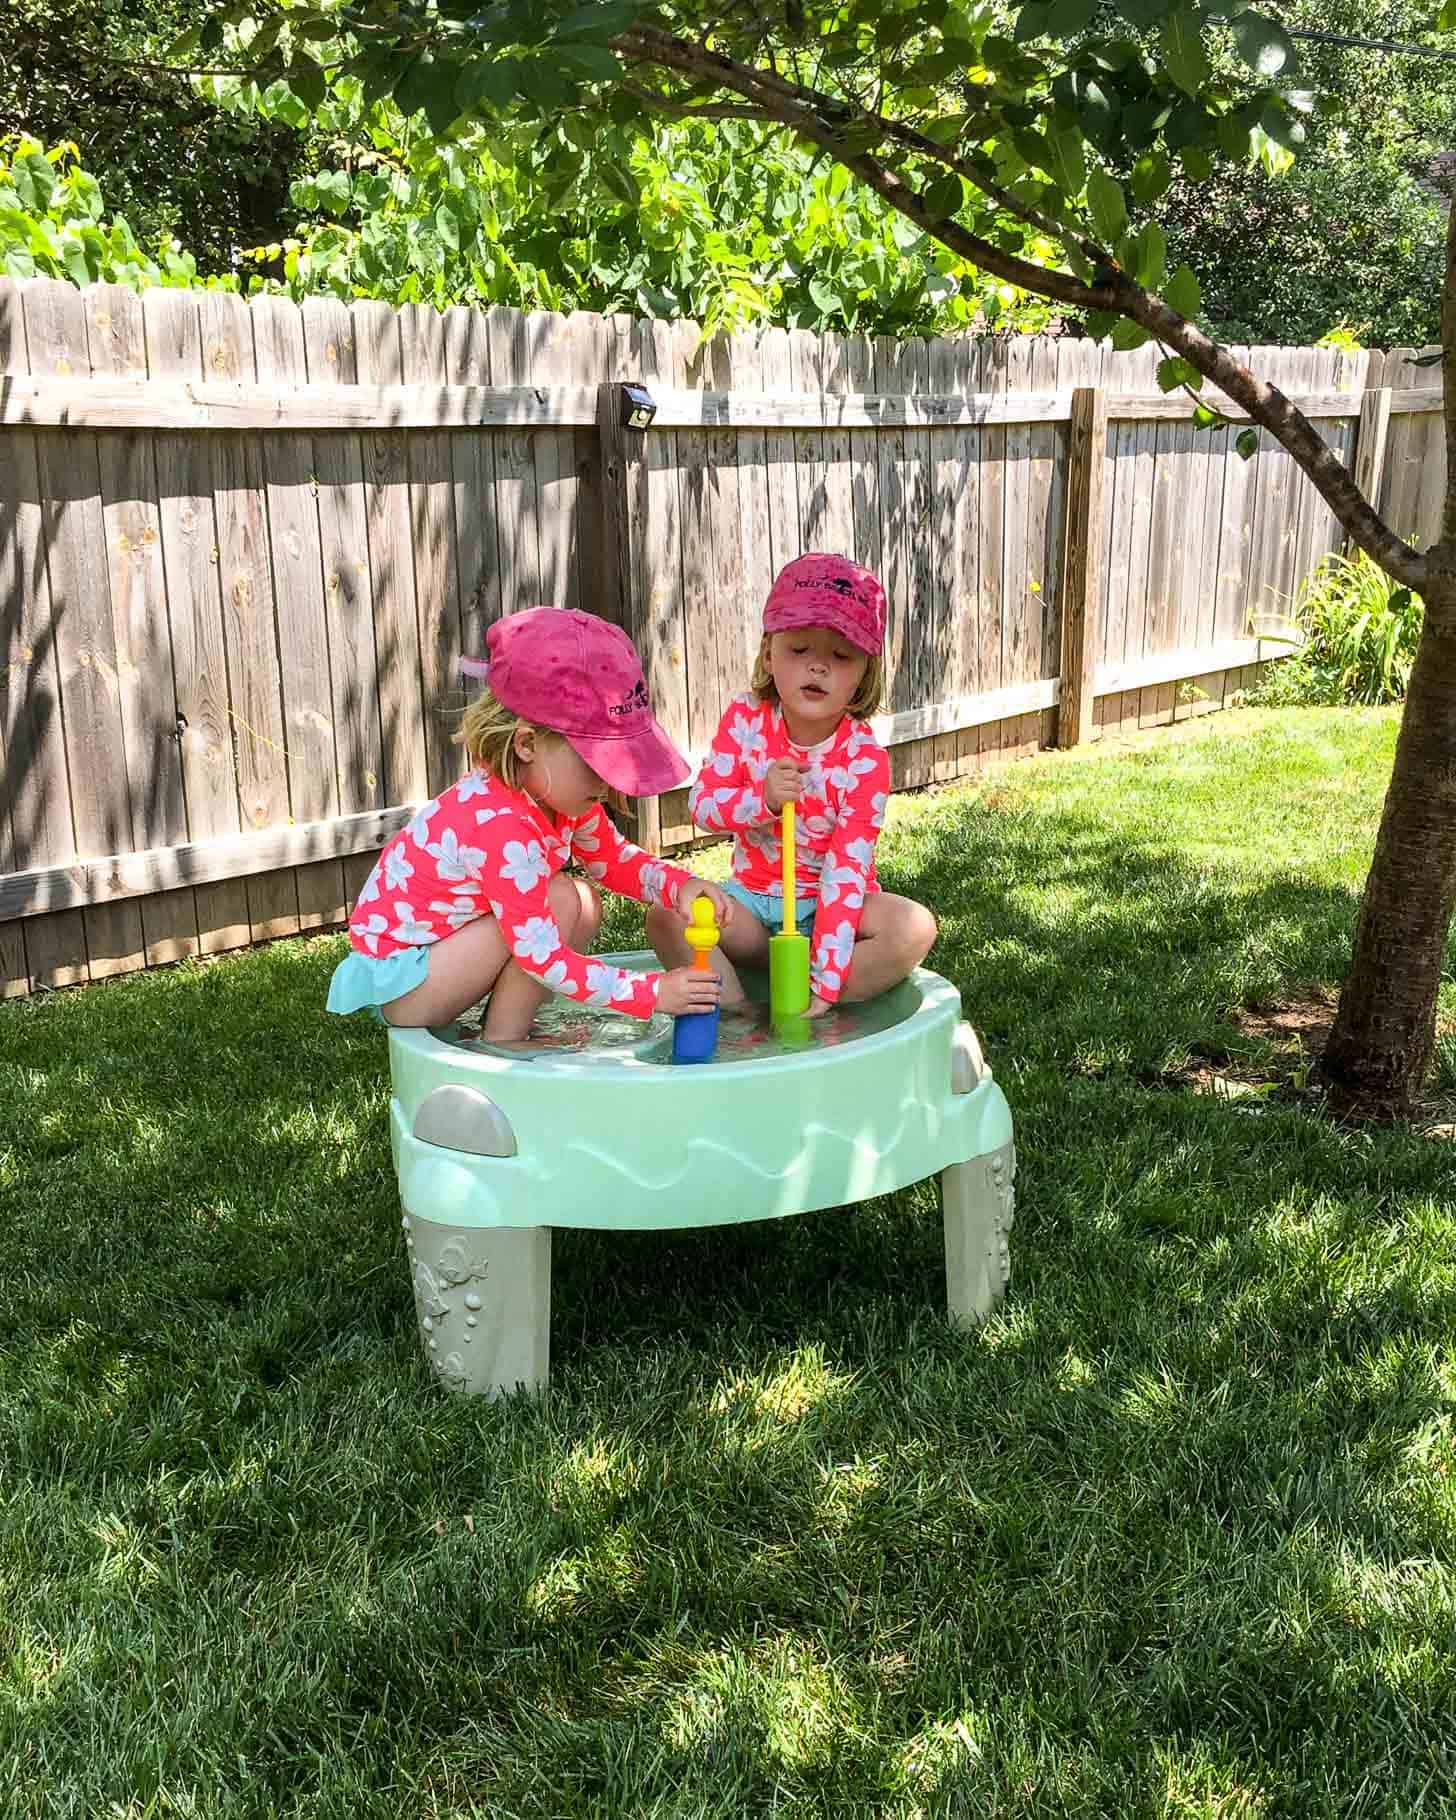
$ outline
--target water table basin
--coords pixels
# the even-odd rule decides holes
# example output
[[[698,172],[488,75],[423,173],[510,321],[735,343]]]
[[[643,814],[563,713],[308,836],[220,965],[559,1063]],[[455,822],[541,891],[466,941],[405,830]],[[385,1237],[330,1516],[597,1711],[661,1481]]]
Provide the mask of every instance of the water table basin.
[[[972,1324],[992,1308],[1009,1279],[1008,1237],[1013,1217],[1014,1146],[1010,1112],[949,981],[921,968],[883,997],[775,1032],[762,1002],[722,1017],[717,1055],[707,1064],[683,1066],[671,1062],[672,1019],[643,1021],[558,998],[547,1001],[531,1044],[512,1048],[481,1043],[470,1020],[442,1030],[390,1030],[392,1150],[400,1187],[406,1243],[426,1359],[446,1388],[481,1394],[545,1386],[549,1370],[550,1233],[553,1227],[640,1229],[727,1224],[845,1206],[938,1175],[945,1223],[948,1305],[953,1321]],[[606,957],[639,970],[656,965],[650,953]]]

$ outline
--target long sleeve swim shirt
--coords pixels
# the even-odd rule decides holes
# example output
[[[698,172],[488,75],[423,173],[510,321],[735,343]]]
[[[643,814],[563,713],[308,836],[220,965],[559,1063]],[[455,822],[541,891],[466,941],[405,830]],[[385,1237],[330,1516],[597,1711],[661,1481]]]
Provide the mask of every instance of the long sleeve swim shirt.
[[[811,943],[811,982],[814,993],[827,1004],[835,1001],[843,989],[866,897],[879,889],[873,858],[890,790],[890,759],[868,724],[845,716],[832,736],[810,748],[796,746],[790,739],[778,704],[749,694],[734,699],[722,717],[708,757],[690,791],[690,811],[699,829],[733,834],[733,878],[749,892],[782,894],[781,815],[765,805],[762,782],[771,764],[787,756],[806,768],[796,815],[795,864],[797,895],[818,899]]]
[[[547,897],[551,879],[574,859],[591,880],[644,903],[670,906],[691,875],[627,842],[598,804],[579,817],[557,817],[492,773],[478,767],[423,807],[382,851],[355,904],[349,927],[352,946],[363,955],[382,956],[437,942],[484,915],[494,915],[517,964],[555,992],[587,1004],[610,1007],[646,1019],[655,1009],[663,972],[631,972],[568,948]]]

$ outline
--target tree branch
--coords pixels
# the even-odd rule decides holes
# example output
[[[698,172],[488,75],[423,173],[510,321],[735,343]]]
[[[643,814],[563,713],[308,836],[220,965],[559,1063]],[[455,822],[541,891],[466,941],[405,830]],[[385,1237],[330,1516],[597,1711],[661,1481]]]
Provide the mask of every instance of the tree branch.
[[[623,92],[674,119],[707,119],[711,120],[732,119],[763,120],[763,109],[749,104],[714,104],[696,105],[678,101],[632,82],[622,82],[621,87]]]
[[[1170,345],[1245,410],[1251,421],[1266,429],[1292,455],[1355,542],[1396,579],[1419,592],[1432,571],[1429,560],[1394,533],[1360,492],[1351,474],[1301,411],[1276,387],[1260,379],[1163,300],[1120,273],[1109,286],[1118,296],[1112,307],[1141,325],[1155,338]]]
[[[1094,285],[1018,259],[967,231],[954,220],[932,215],[923,197],[889,165],[867,153],[850,152],[842,142],[843,122],[826,119],[798,93],[785,94],[783,79],[740,64],[718,52],[704,51],[652,26],[635,26],[613,43],[629,61],[668,67],[739,93],[808,142],[823,147],[892,206],[941,243],[984,270],[1026,290],[1079,309],[1117,312],[1140,325],[1159,341],[1170,344],[1284,447],[1308,476],[1352,539],[1397,580],[1419,592],[1432,573],[1429,559],[1399,538],[1364,498],[1351,475],[1313,425],[1279,389],[1258,378],[1194,324],[1112,264],[1103,265]],[[844,113],[844,105],[826,97],[813,97]],[[1446,335],[1449,380],[1453,335]]]
[[[1081,310],[1118,309],[1113,292],[1022,260],[929,210],[922,195],[905,182],[893,168],[867,154],[848,151],[842,137],[845,127],[856,124],[851,107],[828,97],[813,97],[844,118],[826,121],[781,78],[744,66],[716,51],[704,51],[655,27],[635,26],[612,42],[615,49],[635,63],[649,63],[715,82],[757,105],[766,119],[787,125],[797,136],[831,154],[906,217],[974,264],[1007,282]]]

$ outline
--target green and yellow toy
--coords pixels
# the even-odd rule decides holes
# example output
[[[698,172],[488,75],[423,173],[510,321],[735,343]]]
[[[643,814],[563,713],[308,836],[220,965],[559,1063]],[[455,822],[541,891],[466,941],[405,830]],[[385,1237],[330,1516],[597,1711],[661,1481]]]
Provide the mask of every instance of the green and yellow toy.
[[[797,932],[796,921],[795,805],[789,801],[782,808],[783,881],[783,924],[781,932],[770,938],[770,1011],[773,1019],[802,1017],[810,1003],[810,938]]]

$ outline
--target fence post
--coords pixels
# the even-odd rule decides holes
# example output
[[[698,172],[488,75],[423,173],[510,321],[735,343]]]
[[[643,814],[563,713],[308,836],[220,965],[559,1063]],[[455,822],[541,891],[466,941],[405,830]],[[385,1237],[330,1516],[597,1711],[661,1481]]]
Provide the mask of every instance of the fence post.
[[[645,629],[645,592],[643,584],[642,540],[646,532],[648,502],[645,439],[650,432],[628,427],[623,421],[621,382],[604,382],[597,387],[597,426],[599,439],[601,487],[600,538],[601,615],[627,632],[642,659],[649,697],[656,702],[654,670],[655,642],[642,636]],[[634,805],[637,843],[653,853],[661,851],[661,819],[659,798],[638,799]]]
[[[1101,594],[1103,502],[1108,418],[1107,393],[1099,387],[1082,387],[1072,391],[1061,619],[1061,672],[1056,744],[1064,750],[1091,739],[1093,725],[1098,607]]]
[[[1383,481],[1393,389],[1387,387],[1367,388],[1362,395],[1355,454],[1354,478],[1362,494],[1375,510],[1379,511],[1379,495]]]

